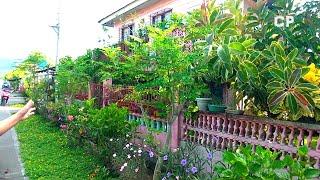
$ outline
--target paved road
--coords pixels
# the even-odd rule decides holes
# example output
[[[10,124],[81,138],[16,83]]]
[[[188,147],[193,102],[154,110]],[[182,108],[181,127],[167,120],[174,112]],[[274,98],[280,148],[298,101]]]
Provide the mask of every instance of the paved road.
[[[9,179],[18,180],[27,179],[25,176],[24,170],[19,154],[19,144],[17,140],[17,136],[15,131],[16,130],[12,129],[11,130],[4,134],[5,135],[0,136],[0,179]],[[10,116],[11,113],[16,111],[18,109],[16,108],[4,107],[0,107],[0,120],[2,120]],[[24,103],[24,99],[20,97],[10,97],[12,98],[8,100],[10,104],[20,103]]]

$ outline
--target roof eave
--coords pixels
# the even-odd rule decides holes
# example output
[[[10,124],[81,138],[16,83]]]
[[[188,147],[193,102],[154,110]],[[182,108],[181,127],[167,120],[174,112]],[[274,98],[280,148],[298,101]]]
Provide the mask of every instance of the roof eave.
[[[102,24],[103,26],[107,26],[112,27],[114,24],[116,20],[121,19],[119,18],[125,14],[135,11],[136,9],[149,2],[152,2],[156,0],[136,0],[132,2],[123,7],[98,21],[98,23]]]

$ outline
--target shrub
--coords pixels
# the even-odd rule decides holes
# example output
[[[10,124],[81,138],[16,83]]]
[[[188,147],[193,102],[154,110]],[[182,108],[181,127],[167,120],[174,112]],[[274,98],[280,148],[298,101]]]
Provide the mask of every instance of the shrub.
[[[217,174],[217,179],[297,179],[310,179],[319,177],[320,171],[311,167],[305,160],[307,159],[306,154],[307,156],[308,151],[307,147],[303,146],[298,151],[298,159],[295,159],[288,155],[287,155],[282,159],[280,156],[281,152],[273,152],[258,146],[253,153],[251,145],[246,147],[241,148],[234,152],[227,151],[223,153],[223,163],[216,166],[215,170]]]

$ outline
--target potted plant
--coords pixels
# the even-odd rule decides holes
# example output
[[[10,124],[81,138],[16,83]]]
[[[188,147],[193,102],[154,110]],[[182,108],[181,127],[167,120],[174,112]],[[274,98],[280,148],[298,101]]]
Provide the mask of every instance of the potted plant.
[[[218,84],[214,82],[211,82],[209,85],[212,96],[212,103],[208,104],[209,111],[215,113],[220,113],[224,112],[227,107],[223,103],[223,92],[225,84]]]

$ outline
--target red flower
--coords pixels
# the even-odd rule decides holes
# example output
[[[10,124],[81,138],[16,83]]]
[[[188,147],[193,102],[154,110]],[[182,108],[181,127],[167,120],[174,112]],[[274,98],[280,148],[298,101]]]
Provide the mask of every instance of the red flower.
[[[67,120],[71,122],[72,121],[74,120],[74,116],[70,115],[68,115],[67,118]]]

